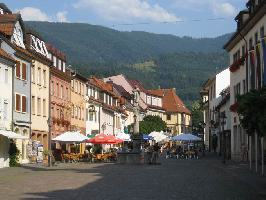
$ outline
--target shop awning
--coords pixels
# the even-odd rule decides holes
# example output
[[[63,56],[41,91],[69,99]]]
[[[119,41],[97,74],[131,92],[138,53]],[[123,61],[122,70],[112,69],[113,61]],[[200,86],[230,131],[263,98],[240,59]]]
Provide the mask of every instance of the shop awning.
[[[28,137],[20,135],[16,133],[11,131],[1,130],[0,131],[0,135],[2,135],[9,138],[10,139],[24,139],[25,140],[26,139],[30,139]]]

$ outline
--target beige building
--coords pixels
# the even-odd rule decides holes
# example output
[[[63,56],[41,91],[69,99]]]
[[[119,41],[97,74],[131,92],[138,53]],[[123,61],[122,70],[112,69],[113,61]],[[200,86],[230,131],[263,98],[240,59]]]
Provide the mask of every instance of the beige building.
[[[253,89],[259,89],[262,87],[263,69],[263,63],[262,54],[263,56],[262,42],[265,38],[266,18],[266,1],[253,0],[249,0],[246,5],[247,9],[240,11],[235,19],[237,23],[237,29],[236,31],[224,47],[229,52],[230,58],[230,93],[231,125],[231,156],[233,160],[241,160],[241,148],[245,145],[252,144],[253,148],[256,142],[258,142],[257,138],[248,138],[248,136],[245,132],[240,123],[239,117],[236,111],[237,105],[237,95],[241,95],[246,93]]]
[[[162,107],[164,111],[162,117],[163,121],[165,121],[167,125],[168,131],[169,132],[171,132],[171,134],[175,135],[183,133],[187,133],[191,131],[191,113],[186,107],[182,101],[176,94],[176,92],[174,88],[172,89],[165,89],[149,90],[149,93],[152,93],[155,98],[155,94],[157,94],[157,97],[160,96],[162,97]],[[159,99],[154,98],[155,101],[160,103]]]
[[[83,134],[86,135],[86,122],[85,109],[86,103],[85,99],[86,89],[86,85],[87,79],[79,74],[75,73],[70,74],[72,75],[71,86],[71,119],[70,130],[73,131],[79,131]],[[85,145],[81,144],[80,148],[80,152],[83,152],[85,149]]]
[[[37,141],[43,145],[44,149],[48,149],[49,128],[48,124],[49,114],[49,88],[50,86],[49,81],[50,67],[53,63],[47,58],[48,54],[45,43],[40,38],[37,34],[28,31],[26,39],[27,43],[26,46],[28,50],[32,53],[33,57],[31,68],[31,123],[32,121],[31,130],[31,141]]]

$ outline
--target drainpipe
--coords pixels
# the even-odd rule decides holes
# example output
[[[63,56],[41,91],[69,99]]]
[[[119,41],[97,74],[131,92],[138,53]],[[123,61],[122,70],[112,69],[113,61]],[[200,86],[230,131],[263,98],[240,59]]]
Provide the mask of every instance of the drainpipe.
[[[48,152],[49,150],[48,158],[48,165],[50,168],[52,163],[51,156],[51,85],[50,80],[51,82],[51,70],[49,67],[49,77],[48,82],[49,84],[48,89],[49,87],[48,94],[49,92],[48,97],[48,122],[47,120],[48,126]]]

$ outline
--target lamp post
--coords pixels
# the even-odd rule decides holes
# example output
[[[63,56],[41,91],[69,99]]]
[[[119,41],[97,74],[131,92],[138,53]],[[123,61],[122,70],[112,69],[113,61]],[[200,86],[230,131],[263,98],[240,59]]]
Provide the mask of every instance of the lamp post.
[[[104,132],[106,129],[106,123],[104,122],[101,127],[103,131],[103,135],[104,133]]]
[[[51,129],[52,123],[51,125],[52,121],[50,116],[47,120],[48,128],[49,132],[48,130],[48,153],[49,151],[48,156],[48,165],[50,168],[52,163],[51,158]]]

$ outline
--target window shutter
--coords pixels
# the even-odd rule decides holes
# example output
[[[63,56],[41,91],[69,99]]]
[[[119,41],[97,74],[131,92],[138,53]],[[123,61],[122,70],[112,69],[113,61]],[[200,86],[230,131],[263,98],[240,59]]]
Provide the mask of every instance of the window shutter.
[[[20,61],[16,61],[16,77],[20,78]]]
[[[18,94],[16,94],[16,109],[15,107],[16,111],[20,111],[21,110],[20,105],[20,100],[21,102],[20,97],[20,95]]]
[[[26,112],[26,96],[22,96],[22,112]]]
[[[26,68],[26,64],[24,63],[22,63],[22,78],[23,80],[27,80],[27,74],[26,76],[27,71]]]

